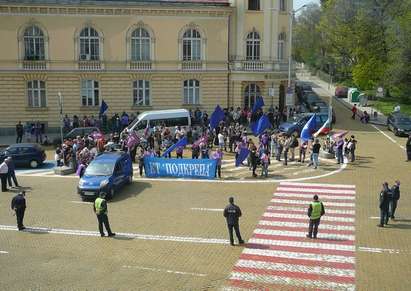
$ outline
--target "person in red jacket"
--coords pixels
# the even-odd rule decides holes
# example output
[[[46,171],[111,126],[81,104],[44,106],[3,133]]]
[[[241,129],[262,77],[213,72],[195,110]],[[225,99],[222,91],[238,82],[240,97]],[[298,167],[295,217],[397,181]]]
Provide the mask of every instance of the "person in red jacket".
[[[351,110],[352,112],[352,119],[355,119],[357,112],[357,108],[355,103]]]

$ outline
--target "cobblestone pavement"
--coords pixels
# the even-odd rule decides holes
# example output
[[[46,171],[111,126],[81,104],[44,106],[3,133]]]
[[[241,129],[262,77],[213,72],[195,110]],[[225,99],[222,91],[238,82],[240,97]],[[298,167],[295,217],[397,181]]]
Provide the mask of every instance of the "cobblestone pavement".
[[[251,288],[258,287],[277,290],[307,290],[310,286],[318,290],[318,285],[299,284],[295,285],[284,284],[284,273],[281,280],[271,280],[275,272],[288,271],[299,282],[328,278],[327,282],[334,282],[342,276],[348,290],[354,283],[357,290],[409,290],[406,278],[410,276],[411,240],[411,184],[410,180],[411,164],[405,162],[404,139],[395,136],[384,128],[361,124],[350,119],[350,112],[339,104],[335,104],[337,115],[337,128],[350,130],[358,141],[357,160],[338,173],[320,178],[296,182],[324,185],[355,185],[355,218],[350,211],[345,217],[348,229],[330,229],[334,220],[323,220],[323,235],[332,235],[324,231],[337,231],[334,235],[345,238],[344,244],[315,242],[306,242],[302,235],[305,225],[304,214],[310,194],[303,191],[287,193],[279,188],[288,185],[277,181],[247,180],[248,169],[232,171],[245,171],[233,181],[223,182],[161,181],[138,179],[109,203],[110,225],[120,235],[114,238],[101,238],[97,236],[97,222],[90,203],[83,203],[76,193],[77,178],[59,178],[43,173],[19,175],[19,182],[26,187],[28,207],[25,219],[29,231],[19,232],[15,230],[15,218],[9,209],[12,192],[0,193],[0,281],[2,290],[218,290],[226,287],[239,288],[229,284],[233,270],[237,272],[245,267],[264,273],[271,281],[253,281],[239,287]],[[261,249],[248,247],[256,240],[277,241],[274,249],[263,249],[266,254],[280,254],[277,248],[286,241],[289,248],[292,244],[312,250],[319,244],[321,253],[309,252],[300,261],[309,272],[305,275],[298,275],[303,269],[288,261],[259,261],[253,266],[248,262],[250,258],[256,259]],[[397,219],[384,228],[378,228],[378,196],[383,180],[391,184],[397,179],[401,181],[401,198],[397,212]],[[244,213],[239,226],[247,243],[244,247],[230,247],[222,211],[229,196],[233,196]],[[344,245],[348,253],[341,257],[343,265],[309,265],[309,258],[328,258],[333,255],[323,251],[325,245]],[[293,164],[286,168],[272,164],[272,175],[295,176],[290,172],[308,170]],[[329,219],[339,219],[337,205],[329,205]],[[343,276],[327,275],[328,268],[344,269]],[[351,281],[354,273],[350,265],[355,256],[355,282]],[[320,173],[327,172],[325,164]],[[295,177],[309,177],[309,173]],[[325,203],[353,203],[328,201]],[[355,234],[355,246],[351,241]]]

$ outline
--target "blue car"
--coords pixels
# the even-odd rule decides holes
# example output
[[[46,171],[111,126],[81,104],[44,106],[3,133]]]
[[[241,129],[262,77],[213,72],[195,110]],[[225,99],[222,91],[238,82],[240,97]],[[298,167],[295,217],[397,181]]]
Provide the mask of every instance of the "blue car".
[[[115,196],[116,193],[123,185],[132,183],[133,174],[133,170],[131,158],[129,154],[122,152],[112,152],[108,153],[104,153],[96,157],[89,165],[80,179],[78,186],[78,192],[83,200],[97,197],[102,190],[107,193],[109,199]]]
[[[315,113],[305,113],[307,114],[303,114],[296,117],[295,121],[291,122],[285,122],[279,125],[279,128],[280,132],[286,133],[288,135],[293,135],[291,134],[297,135],[299,136],[304,126],[312,116]],[[316,117],[316,130],[320,129],[322,125],[326,122],[328,118],[328,114],[318,114],[317,112]]]
[[[33,168],[37,168],[43,164],[46,159],[46,155],[43,148],[37,144],[23,143],[15,144],[11,145],[4,150],[0,152],[0,163],[4,161],[8,157],[12,157],[16,168],[23,168],[28,167]]]

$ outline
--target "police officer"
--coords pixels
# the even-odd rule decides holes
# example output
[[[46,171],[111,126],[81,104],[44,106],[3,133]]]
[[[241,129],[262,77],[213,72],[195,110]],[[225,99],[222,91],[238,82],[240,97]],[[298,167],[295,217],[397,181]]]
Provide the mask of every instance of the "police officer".
[[[320,221],[321,217],[325,214],[325,211],[323,203],[319,201],[318,195],[313,195],[313,200],[310,204],[308,210],[308,215],[310,219],[309,224],[309,230],[307,236],[307,238],[317,238],[318,228]]]
[[[14,197],[13,198],[11,202],[11,209],[15,212],[17,220],[17,226],[19,230],[20,231],[25,229],[25,228],[23,224],[23,220],[26,207],[25,191],[22,191]]]
[[[234,204],[234,198],[230,196],[229,201],[229,205],[227,205],[225,209],[223,214],[226,219],[229,232],[230,241],[230,245],[234,246],[233,229],[234,228],[239,244],[243,244],[244,242],[241,236],[239,228],[239,218],[242,214],[241,210],[238,206]]]
[[[105,234],[103,228],[103,223],[108,233],[109,238],[116,235],[111,231],[107,214],[108,210],[107,209],[107,203],[105,199],[106,197],[106,193],[101,191],[99,196],[95,201],[93,207],[97,217],[99,226],[99,230],[102,238],[103,236],[104,238]]]
[[[395,218],[395,212],[397,207],[398,201],[400,198],[400,182],[398,179],[392,187],[391,190],[392,195],[390,203],[390,218],[394,220]]]
[[[384,181],[383,186],[383,187],[380,193],[379,199],[380,217],[380,222],[379,227],[384,227],[384,223],[386,225],[388,224],[389,212],[390,197],[391,197],[390,189],[388,187],[388,183]]]

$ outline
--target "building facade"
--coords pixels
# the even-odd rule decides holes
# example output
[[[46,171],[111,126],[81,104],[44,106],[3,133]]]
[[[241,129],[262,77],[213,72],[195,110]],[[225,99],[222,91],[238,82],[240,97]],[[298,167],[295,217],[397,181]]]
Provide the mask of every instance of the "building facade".
[[[59,91],[63,97],[63,113],[70,115],[97,116],[102,99],[109,105],[108,114],[172,108],[200,108],[211,112],[217,104],[223,107],[237,107],[252,106],[257,96],[264,96],[265,104],[278,106],[288,74],[288,27],[293,0],[174,0],[121,0],[117,1],[97,0],[0,0],[0,103],[0,127],[3,134],[13,132],[17,121],[27,122],[40,121],[46,128],[53,129],[58,128],[60,121]]]

